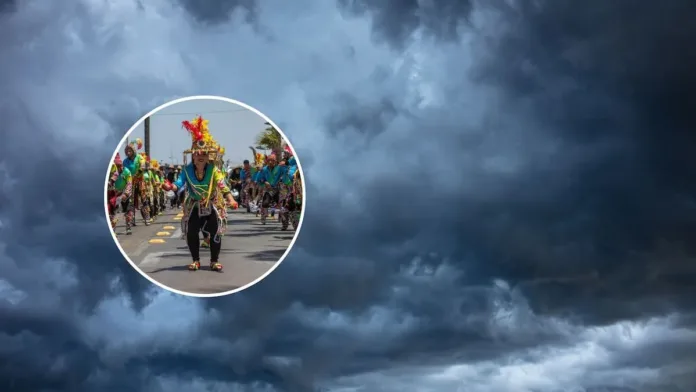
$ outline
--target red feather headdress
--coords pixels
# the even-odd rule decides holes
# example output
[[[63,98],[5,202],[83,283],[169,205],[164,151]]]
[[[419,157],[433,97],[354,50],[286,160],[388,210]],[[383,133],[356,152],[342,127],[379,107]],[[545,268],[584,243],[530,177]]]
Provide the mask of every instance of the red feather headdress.
[[[202,129],[204,125],[204,121],[202,117],[203,116],[199,116],[192,121],[193,122],[186,120],[182,122],[182,126],[191,134],[193,141],[198,141],[203,139],[203,131]]]

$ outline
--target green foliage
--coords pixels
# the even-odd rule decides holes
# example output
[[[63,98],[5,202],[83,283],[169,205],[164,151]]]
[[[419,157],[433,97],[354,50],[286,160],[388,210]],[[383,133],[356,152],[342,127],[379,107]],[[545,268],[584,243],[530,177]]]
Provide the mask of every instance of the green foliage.
[[[267,127],[257,135],[256,142],[258,146],[272,151],[278,155],[280,155],[282,148],[283,140],[281,134],[269,123],[264,123]]]

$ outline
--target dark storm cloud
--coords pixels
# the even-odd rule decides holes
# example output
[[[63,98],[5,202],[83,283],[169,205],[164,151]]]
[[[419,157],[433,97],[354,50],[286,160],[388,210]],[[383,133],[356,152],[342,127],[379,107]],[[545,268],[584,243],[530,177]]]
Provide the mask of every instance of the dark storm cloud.
[[[658,136],[681,112],[656,114],[635,100],[642,74],[647,80],[659,74],[663,84],[680,79],[677,68],[662,63],[670,59],[652,53],[650,47],[667,47],[672,37],[663,44],[630,45],[636,41],[649,42],[659,27],[645,22],[650,10],[599,9],[603,16],[587,17],[573,7],[549,3],[533,10],[500,9],[510,26],[504,35],[479,37],[477,67],[471,76],[504,92],[503,106],[495,107],[496,115],[508,119],[469,129],[465,96],[471,93],[463,75],[452,75],[447,91],[447,107],[419,114],[402,130],[413,135],[409,146],[367,141],[360,149],[380,152],[387,158],[403,157],[405,162],[387,173],[378,167],[364,167],[366,174],[349,185],[360,190],[360,208],[356,210],[329,193],[310,187],[307,224],[297,245],[311,254],[293,253],[275,275],[232,300],[211,301],[208,305],[239,317],[223,317],[218,323],[220,330],[242,322],[249,331],[266,326],[294,302],[348,312],[376,304],[388,305],[402,314],[422,318],[427,326],[401,336],[394,348],[380,347],[373,361],[367,347],[336,347],[326,350],[361,371],[393,365],[403,358],[424,353],[446,355],[450,346],[483,347],[458,355],[484,358],[497,355],[485,325],[440,324],[446,315],[476,314],[483,321],[490,315],[485,304],[491,294],[482,294],[482,301],[464,301],[472,294],[455,289],[440,294],[461,306],[434,301],[398,301],[391,292],[398,287],[397,271],[419,253],[436,250],[452,257],[469,276],[458,285],[484,284],[495,277],[504,278],[531,297],[531,306],[538,312],[601,324],[690,308],[694,270],[686,264],[694,257],[688,240],[694,221],[690,184],[683,179],[694,176],[678,142],[669,154],[661,155],[672,135]],[[399,97],[351,98],[339,92],[334,110],[326,114],[325,131],[339,140],[345,134],[381,135],[396,122],[396,114],[409,114]],[[431,14],[402,2],[390,7],[345,5],[355,11],[371,13],[375,32],[399,49],[407,46],[410,35],[420,26],[441,38],[453,38],[422,21],[435,20],[444,6]],[[483,159],[493,132],[504,141],[522,139],[532,145],[524,167],[513,174],[492,173],[479,167],[469,168],[462,156],[472,151]],[[293,343],[262,332],[259,338],[268,342],[267,349],[308,346],[320,330],[292,335]],[[646,27],[625,39],[602,40],[633,25]],[[692,35],[686,24],[676,23],[673,33],[687,42]],[[425,214],[410,213],[416,199],[435,206]],[[450,10],[450,20],[465,20],[470,11],[466,8]],[[554,337],[532,334],[527,344],[553,341]],[[658,247],[669,253],[680,247],[681,255],[665,258],[657,255]],[[413,292],[411,299],[426,298],[432,287]],[[357,262],[336,257],[347,254],[366,257]],[[632,75],[632,80],[622,80],[614,69]],[[313,255],[326,264],[314,271]],[[554,142],[555,152],[535,145]],[[337,164],[337,168],[361,164],[351,160]],[[430,140],[439,147],[434,152],[424,148]],[[320,347],[306,356],[320,357]],[[442,258],[423,262],[438,266]],[[569,51],[570,60],[555,59]],[[469,190],[468,181],[473,181],[478,190]],[[658,162],[665,157],[683,162]],[[645,58],[655,61],[654,67],[647,66]],[[608,27],[593,27],[603,20]],[[592,53],[593,48],[603,48],[601,53]],[[350,263],[361,268],[351,272]],[[271,330],[302,330],[276,327]],[[394,357],[394,363],[379,358]]]
[[[378,180],[363,200],[382,218],[372,221],[370,233],[396,231],[393,240],[413,236],[413,227],[430,228],[440,226],[433,248],[452,247],[444,241],[460,237],[459,254],[474,252],[480,261],[482,276],[499,276],[520,284],[534,299],[533,305],[541,311],[569,311],[599,323],[663,312],[665,308],[693,308],[688,299],[694,295],[693,232],[696,228],[695,187],[696,165],[690,155],[696,143],[696,135],[691,131],[696,119],[692,112],[696,83],[691,71],[696,61],[688,45],[696,36],[696,30],[688,20],[696,11],[690,2],[672,2],[659,8],[662,18],[655,20],[653,3],[643,3],[628,10],[626,5],[615,3],[588,7],[572,1],[522,3],[521,6],[501,9],[508,30],[502,35],[477,38],[479,63],[473,77],[508,94],[500,116],[519,117],[518,126],[501,129],[504,139],[526,134],[531,138],[558,142],[555,152],[528,158],[532,164],[513,178],[492,174],[488,182],[498,182],[495,193],[482,200],[478,196],[435,191],[435,196],[456,213],[435,211],[425,217],[397,213],[407,208],[408,201],[394,200],[388,195],[401,194],[411,186],[397,177],[387,183]],[[410,19],[411,9],[394,6],[372,10],[376,33],[401,28],[415,29]],[[436,189],[442,179],[434,168],[409,168],[410,173],[423,180],[426,189]],[[447,97],[450,110],[457,111],[466,89],[451,89]],[[447,138],[446,132],[468,133],[464,127],[457,129],[428,129],[425,138]],[[456,155],[433,161],[438,165],[457,165]],[[658,250],[674,254],[666,258],[658,255]],[[466,180],[464,173],[451,181]]]
[[[88,156],[77,146],[56,139],[45,120],[37,116],[22,101],[11,105],[3,105],[1,113],[10,121],[6,129],[15,130],[5,135],[0,160],[14,184],[6,196],[13,202],[0,207],[0,214],[5,225],[13,230],[3,230],[0,235],[3,241],[8,244],[7,255],[19,263],[34,267],[43,258],[66,259],[75,266],[79,285],[70,299],[92,307],[111,292],[110,285],[114,278],[120,277],[139,306],[143,305],[145,290],[150,286],[122,262],[122,257],[115,246],[105,245],[111,241],[108,231],[102,230],[105,218],[103,212],[103,191],[93,185],[103,182],[104,168],[108,166],[108,152]],[[38,189],[51,189],[48,193]]]
[[[170,379],[181,390],[216,390],[208,384],[190,384],[192,379],[226,383],[217,390],[276,387],[281,390],[306,391],[345,375],[359,376],[353,384],[381,390],[454,390],[464,381],[470,391],[550,390],[556,379],[609,391],[619,378],[636,391],[645,366],[679,378],[684,391],[690,390],[688,351],[693,343],[688,317],[680,317],[681,327],[665,326],[657,331],[672,336],[661,340],[644,332],[631,343],[622,335],[598,338],[603,330],[565,323],[569,320],[606,324],[618,319],[688,311],[693,248],[686,233],[693,228],[691,161],[685,160],[689,137],[674,131],[691,120],[675,105],[660,109],[673,80],[692,80],[648,48],[668,48],[669,40],[636,47],[628,57],[620,39],[602,40],[627,24],[643,25],[626,41],[650,43],[656,37],[690,38],[673,10],[664,11],[675,31],[659,35],[659,28],[644,21],[648,10],[603,8],[593,19],[563,2],[542,3],[535,9],[500,9],[505,34],[495,30],[473,40],[478,51],[473,76],[463,64],[468,50],[456,44],[455,28],[473,14],[469,2],[421,2],[341,3],[346,7],[370,17],[376,35],[400,49],[409,47],[409,35],[418,29],[449,42],[428,52],[444,101],[419,110],[404,99],[410,79],[380,63],[360,86],[340,83],[357,72],[368,50],[358,47],[354,61],[340,69],[327,68],[303,92],[337,97],[334,103],[318,102],[310,114],[325,119],[323,131],[330,139],[305,162],[309,205],[297,247],[275,273],[249,290],[230,297],[194,302],[206,309],[203,317],[182,305],[182,297],[165,306],[196,322],[171,330],[180,321],[170,314],[154,323],[152,307],[129,319],[128,309],[117,308],[111,316],[100,313],[104,298],[121,292],[108,284],[117,277],[137,304],[147,305],[146,282],[124,263],[104,228],[103,181],[110,150],[90,152],[99,158],[83,159],[86,145],[55,131],[56,118],[15,105],[2,106],[16,132],[0,144],[0,171],[23,183],[1,184],[0,235],[7,256],[3,278],[38,304],[2,305],[2,364],[30,362],[21,375],[11,365],[3,370],[1,389],[128,390],[166,390],[162,380]],[[195,90],[220,84],[235,72],[211,60],[201,69],[166,68],[175,75],[165,81],[125,62],[99,86],[117,97],[139,96],[137,102],[187,90],[174,83],[195,75]],[[93,83],[75,83],[77,97],[92,102],[113,131],[96,145],[115,146],[120,130],[141,115],[141,105],[101,95],[85,88]],[[158,46],[167,65],[197,53],[182,40],[145,42],[143,33],[132,46],[145,52]],[[185,8],[201,21],[223,23],[240,3],[209,2]],[[15,89],[31,85],[17,65],[2,64],[10,69],[2,74]],[[102,73],[104,65],[94,56],[67,64],[76,69]],[[37,184],[55,184],[56,175],[41,169],[47,165],[59,168],[60,181],[48,196],[34,191]],[[176,29],[192,35],[197,48],[212,37],[174,21]],[[467,364],[451,384],[439,384],[450,365]],[[23,161],[19,146],[31,143],[41,158]],[[504,95],[496,101],[471,82],[470,77]],[[256,100],[273,100],[284,91],[279,84]],[[49,272],[50,262],[56,258],[71,269]],[[521,360],[534,365],[511,373],[503,372]],[[529,370],[534,382],[517,385],[514,381]],[[567,354],[554,352],[586,346],[593,350]],[[64,71],[61,75],[70,82],[89,81]],[[280,75],[292,66],[289,58],[274,70]],[[154,30],[163,31],[162,18],[150,18]],[[53,360],[31,359],[31,353],[48,353]],[[310,44],[307,36],[293,37],[284,46],[301,41]],[[286,19],[288,36],[300,26]],[[235,54],[234,62],[255,64],[252,60]],[[652,88],[637,84],[641,77],[653,81]],[[670,358],[666,353],[678,345],[683,349]],[[130,47],[107,61],[131,54]],[[119,321],[132,328],[109,329]],[[98,339],[86,332],[105,330]],[[277,117],[295,115],[291,108]],[[567,357],[586,359],[578,365]],[[18,200],[10,209],[4,200]]]
[[[256,12],[257,4],[256,0],[189,0],[174,0],[180,4],[197,20],[203,23],[215,24],[219,24],[227,21],[231,18],[235,11],[242,11],[247,21],[253,21],[256,16]]]
[[[0,15],[4,13],[7,13],[15,11],[17,6],[17,0],[0,0]]]
[[[455,40],[459,38],[459,28],[461,23],[466,21],[473,8],[473,2],[468,0],[455,1],[447,0],[392,0],[380,1],[358,0],[337,0],[338,5],[353,15],[368,15],[372,17],[373,30],[377,38],[384,40],[400,49],[413,38],[412,35],[418,28],[440,40]]]
[[[28,304],[19,309],[9,304],[1,304],[0,315],[3,321],[0,331],[0,363],[0,388],[5,391],[48,390],[52,388],[59,390],[68,390],[85,382],[91,373],[95,363],[99,361],[97,353],[86,345],[71,317],[72,313],[68,310],[58,310],[38,309]],[[34,376],[42,373],[42,377]]]
[[[328,120],[326,127],[328,133],[335,135],[337,132],[349,130],[372,138],[385,130],[385,124],[393,120],[396,115],[397,108],[393,102],[386,98],[381,99],[376,103],[362,103],[357,101],[355,97],[346,94],[338,97],[336,105],[342,108],[339,115]]]

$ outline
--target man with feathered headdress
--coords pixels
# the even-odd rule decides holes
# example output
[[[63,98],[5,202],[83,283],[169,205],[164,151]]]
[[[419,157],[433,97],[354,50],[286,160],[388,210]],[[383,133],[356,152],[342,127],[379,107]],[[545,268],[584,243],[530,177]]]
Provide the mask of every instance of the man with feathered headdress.
[[[192,259],[189,269],[194,271],[200,269],[200,253],[199,232],[205,232],[211,238],[210,245],[210,269],[216,271],[221,271],[223,267],[219,260],[223,232],[224,228],[220,212],[217,205],[218,198],[224,198],[229,206],[237,209],[237,204],[225,182],[225,176],[210,159],[210,153],[217,153],[217,146],[208,129],[208,121],[199,116],[192,121],[186,121],[182,122],[183,127],[188,131],[192,139],[192,146],[190,150],[192,157],[192,162],[184,167],[177,181],[172,184],[167,183],[163,185],[164,189],[176,191],[185,187],[187,194],[185,201],[184,217],[182,221],[182,228]]]

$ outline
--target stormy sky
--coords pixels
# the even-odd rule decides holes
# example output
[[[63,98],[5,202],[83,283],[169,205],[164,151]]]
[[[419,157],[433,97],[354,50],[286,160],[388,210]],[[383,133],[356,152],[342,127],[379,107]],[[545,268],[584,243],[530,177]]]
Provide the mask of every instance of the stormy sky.
[[[0,1],[0,136],[0,391],[312,391],[689,392],[696,389],[696,199],[695,69],[696,3],[678,0],[633,2],[406,0],[361,1],[259,0],[45,1]],[[125,262],[111,239],[104,215],[103,174],[114,147],[136,119],[171,98],[201,94],[230,96],[258,108],[281,126],[300,155],[307,183],[307,215],[294,250],[274,273],[248,291],[215,300],[180,297],[152,286]]]

